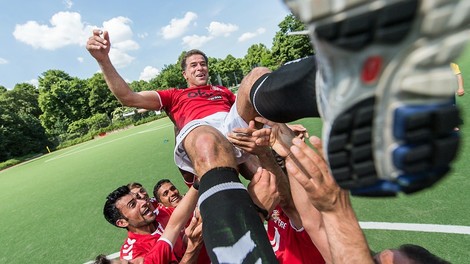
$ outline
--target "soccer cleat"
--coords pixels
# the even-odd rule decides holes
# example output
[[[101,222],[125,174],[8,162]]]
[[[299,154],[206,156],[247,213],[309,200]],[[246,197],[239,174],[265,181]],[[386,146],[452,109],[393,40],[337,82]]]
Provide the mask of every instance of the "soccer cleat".
[[[285,0],[292,12],[308,26],[312,43],[316,52],[318,67],[316,87],[318,108],[323,120],[323,145],[332,174],[340,186],[351,190],[352,195],[371,196],[391,196],[400,192],[412,193],[431,186],[449,173],[451,163],[458,154],[460,135],[453,129],[459,125],[459,110],[451,103],[456,89],[456,78],[450,70],[449,63],[461,53],[469,39],[470,1],[436,0],[379,1],[349,0],[337,1]]]

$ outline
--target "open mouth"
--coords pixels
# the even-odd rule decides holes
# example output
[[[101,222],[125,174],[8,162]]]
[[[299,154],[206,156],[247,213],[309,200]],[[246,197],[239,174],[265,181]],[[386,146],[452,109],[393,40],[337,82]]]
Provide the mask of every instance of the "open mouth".
[[[173,197],[170,201],[172,203],[177,202],[180,198],[177,196]]]
[[[142,213],[143,216],[150,215],[152,214],[152,212],[149,207],[145,207],[144,211]]]

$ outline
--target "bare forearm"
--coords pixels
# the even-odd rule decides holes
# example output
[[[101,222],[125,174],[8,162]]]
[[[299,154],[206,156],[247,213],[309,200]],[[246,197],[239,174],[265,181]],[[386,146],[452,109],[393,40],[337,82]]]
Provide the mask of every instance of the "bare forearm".
[[[179,263],[182,264],[186,264],[197,263],[198,258],[202,247],[202,243],[193,243],[189,242],[185,253]]]
[[[355,214],[350,204],[349,195],[346,191],[342,191],[339,203],[335,210],[331,211],[322,212],[323,221],[328,238],[332,259],[332,263],[373,263],[369,248],[365,237],[360,227]]]
[[[285,207],[289,209],[296,209],[292,201],[291,191],[289,186],[289,182],[288,178],[277,162],[274,156],[270,150],[258,156],[260,162],[265,169],[276,175],[276,183],[280,197],[280,204],[283,208]]]
[[[123,105],[130,106],[134,106],[129,98],[132,91],[128,85],[122,77],[118,73],[108,57],[98,62],[101,69],[108,87],[115,96]]]
[[[305,190],[300,184],[299,182],[294,179],[290,181],[292,197],[298,211],[290,212],[285,212],[294,224],[299,228],[298,223],[300,223],[308,234],[310,238],[320,252],[326,263],[332,263],[332,259],[327,236],[323,222],[321,213],[310,203],[308,196]]]
[[[162,236],[170,240],[172,244],[174,244],[181,230],[187,222],[193,213],[197,202],[197,190],[191,187],[180,203],[176,208],[172,214]]]

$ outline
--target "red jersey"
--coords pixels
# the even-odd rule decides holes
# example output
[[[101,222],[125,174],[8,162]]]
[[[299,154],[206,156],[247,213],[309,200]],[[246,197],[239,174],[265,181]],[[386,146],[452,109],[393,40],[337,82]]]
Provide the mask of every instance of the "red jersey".
[[[276,256],[280,264],[284,263],[289,264],[312,264],[325,263],[325,261],[305,230],[304,229],[298,230],[294,229],[291,225],[288,217],[278,205],[271,214],[271,218],[268,222],[267,233]]]
[[[157,229],[154,233],[150,234],[138,234],[128,231],[128,237],[123,245],[122,245],[120,253],[120,258],[126,260],[131,260],[139,257],[143,257],[150,251],[160,238],[168,222],[172,212],[165,210],[159,210],[158,208],[153,211],[156,215],[156,220]],[[182,258],[186,250],[185,246],[183,242],[182,237],[179,237],[175,243],[173,250],[174,255],[178,258]]]
[[[156,244],[149,253],[145,256],[144,261],[145,264],[176,264],[180,262],[177,260],[172,252],[172,250],[170,242],[165,239],[159,239]]]
[[[173,88],[165,90],[157,91],[160,97],[162,108],[167,114],[178,128],[179,131],[190,121],[203,118],[218,112],[229,112],[231,107],[235,102],[236,97],[228,88],[221,86],[217,86],[207,85],[205,86],[191,87],[183,89],[179,89]]]
[[[120,257],[121,259],[129,261],[139,257],[145,257],[146,254],[151,251],[153,247],[157,242],[163,232],[163,227],[159,224],[156,231],[151,234],[139,234],[128,231],[128,237],[125,242],[122,246],[120,252]]]
[[[211,263],[211,262],[206,250],[205,245],[203,245],[199,254],[199,256],[197,262],[199,264],[207,264]],[[167,207],[159,203],[157,208],[160,212],[164,212],[166,215],[166,213],[170,215],[173,213],[176,208],[174,207]],[[175,248],[179,246],[180,237],[175,244]],[[190,218],[185,226],[187,227],[190,223],[191,222],[191,218]],[[182,230],[182,237],[184,234],[184,230]],[[153,199],[157,200],[154,198],[153,198]]]

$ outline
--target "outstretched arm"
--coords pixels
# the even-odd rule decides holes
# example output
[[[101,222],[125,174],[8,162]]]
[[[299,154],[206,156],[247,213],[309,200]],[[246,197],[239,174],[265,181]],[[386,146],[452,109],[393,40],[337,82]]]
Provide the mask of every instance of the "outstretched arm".
[[[161,237],[169,240],[173,244],[174,244],[182,229],[192,215],[196,206],[198,195],[198,191],[192,186],[180,202],[172,214],[163,233]]]
[[[125,81],[116,70],[111,61],[109,55],[111,44],[108,32],[95,29],[92,36],[88,39],[86,47],[90,54],[98,63],[101,69],[108,87],[115,96],[123,105],[153,110],[160,110],[161,106],[158,94],[154,91],[133,92]]]
[[[286,165],[290,179],[298,181],[305,189],[310,201],[321,213],[325,229],[328,239],[333,263],[373,263],[369,248],[365,237],[360,227],[354,211],[351,204],[348,191],[341,189],[336,182],[330,173],[326,162],[323,158],[322,154],[321,140],[317,137],[310,137],[310,143],[317,148],[317,152],[310,148],[301,139],[293,139],[293,145],[290,149],[293,156],[297,161],[295,163],[292,159],[288,159]],[[299,166],[303,167],[301,170]]]

